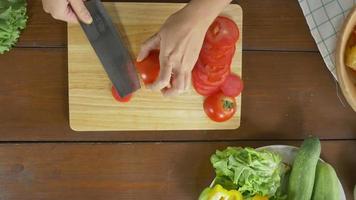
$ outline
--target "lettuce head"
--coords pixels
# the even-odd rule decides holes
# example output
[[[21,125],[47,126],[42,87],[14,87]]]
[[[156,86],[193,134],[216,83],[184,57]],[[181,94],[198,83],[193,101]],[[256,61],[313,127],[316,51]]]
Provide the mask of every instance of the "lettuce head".
[[[216,172],[215,184],[219,184],[228,189],[236,189],[241,192],[245,199],[249,199],[257,194],[262,196],[275,197],[277,191],[280,187],[281,183],[281,176],[284,172],[281,157],[277,154],[267,151],[259,151],[252,148],[230,147],[222,151],[217,151],[211,158],[211,162]]]
[[[0,0],[0,54],[4,53],[5,51],[9,51],[12,46],[16,43],[20,35],[20,31],[25,28],[27,20],[26,9],[26,0]]]

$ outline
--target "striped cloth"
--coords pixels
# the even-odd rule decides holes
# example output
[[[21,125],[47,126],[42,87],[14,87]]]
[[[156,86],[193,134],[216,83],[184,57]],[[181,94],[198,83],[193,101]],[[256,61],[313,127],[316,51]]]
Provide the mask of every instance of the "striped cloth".
[[[303,12],[309,27],[312,35],[315,40],[319,50],[323,58],[326,65],[335,78],[336,80],[335,58],[335,54],[337,38],[337,34],[341,28],[345,19],[352,8],[355,3],[356,5],[356,0],[298,0]]]

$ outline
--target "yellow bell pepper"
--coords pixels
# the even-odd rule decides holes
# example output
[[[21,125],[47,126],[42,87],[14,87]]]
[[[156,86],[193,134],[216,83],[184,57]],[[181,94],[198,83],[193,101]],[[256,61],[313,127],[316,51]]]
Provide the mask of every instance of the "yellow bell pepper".
[[[356,70],[356,46],[352,46],[354,47],[347,47],[346,50],[346,60],[345,64],[349,67],[355,70]]]
[[[242,195],[239,191],[235,190],[228,190],[224,189],[221,185],[217,184],[212,188],[208,188],[203,191],[199,198],[199,200],[243,200],[243,196]]]
[[[259,195],[255,195],[252,199],[253,200],[268,200],[268,197],[260,196]]]

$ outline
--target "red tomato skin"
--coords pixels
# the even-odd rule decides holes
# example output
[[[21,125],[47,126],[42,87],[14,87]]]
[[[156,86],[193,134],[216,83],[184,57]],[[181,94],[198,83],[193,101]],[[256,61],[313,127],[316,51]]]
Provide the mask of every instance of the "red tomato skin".
[[[239,30],[235,22],[228,18],[223,16],[218,16],[213,22],[208,29],[205,39],[207,43],[209,43],[214,46],[230,46],[234,44],[238,41],[239,37]]]
[[[136,66],[141,78],[143,81],[145,85],[151,84],[155,81],[158,76],[160,68],[159,57],[159,51],[157,50],[152,50],[148,56],[142,61],[140,62],[136,62]]]
[[[236,97],[240,95],[243,90],[244,86],[243,82],[239,76],[235,74],[230,74],[226,79],[224,83],[222,84],[220,88],[224,95],[232,97]]]
[[[112,95],[116,101],[121,102],[123,103],[128,102],[131,100],[132,96],[132,94],[130,94],[124,97],[121,97],[114,86],[113,85],[111,89]]]
[[[232,118],[236,111],[236,102],[235,98],[226,96],[221,92],[219,92],[207,97],[204,101],[203,107],[205,112],[210,119],[216,122],[223,122],[228,120]],[[229,105],[230,106],[225,106],[225,105]]]

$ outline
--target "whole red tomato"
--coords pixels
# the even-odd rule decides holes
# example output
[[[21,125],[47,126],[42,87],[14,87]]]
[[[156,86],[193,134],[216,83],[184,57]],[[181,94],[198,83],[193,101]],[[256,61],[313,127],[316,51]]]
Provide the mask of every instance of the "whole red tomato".
[[[136,65],[141,78],[146,85],[148,84],[152,84],[156,79],[159,73],[160,68],[159,59],[159,52],[158,50],[154,50],[150,52],[150,53],[144,60],[140,62],[136,62]]]
[[[210,96],[205,99],[203,107],[204,107],[204,110],[208,117],[214,121],[219,122],[223,122],[228,120],[235,114],[236,110],[236,102],[235,98],[226,96],[221,92],[219,92]]]

